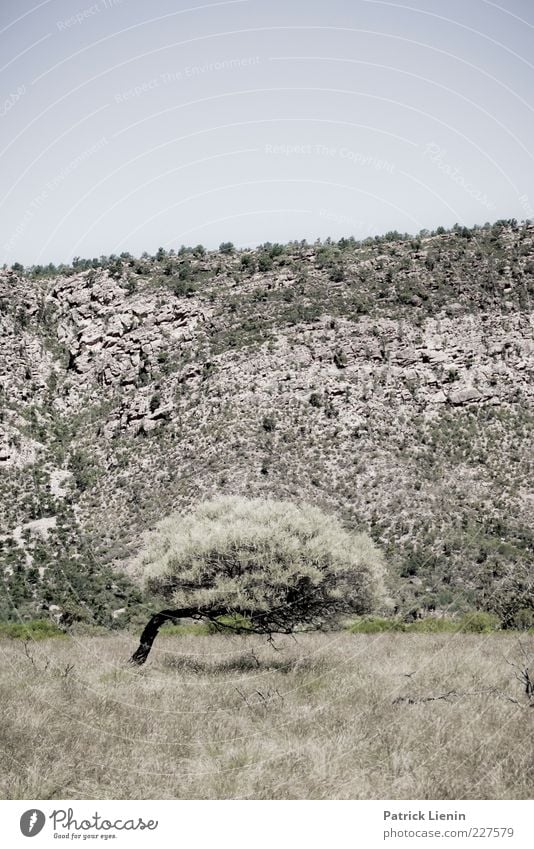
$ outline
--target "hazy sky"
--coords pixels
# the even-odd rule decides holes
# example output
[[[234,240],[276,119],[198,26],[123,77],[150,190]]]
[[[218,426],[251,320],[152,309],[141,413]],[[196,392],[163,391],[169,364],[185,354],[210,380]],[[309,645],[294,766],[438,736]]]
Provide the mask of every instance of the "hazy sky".
[[[0,262],[48,263],[126,251],[134,253],[201,243],[212,249],[228,239],[241,247],[271,241],[350,235],[360,238],[393,229],[412,232],[458,222],[469,225],[505,217],[534,218],[534,4],[529,0],[410,0],[236,0],[215,3],[163,0],[1,0],[0,15],[0,166],[3,184],[0,200]]]

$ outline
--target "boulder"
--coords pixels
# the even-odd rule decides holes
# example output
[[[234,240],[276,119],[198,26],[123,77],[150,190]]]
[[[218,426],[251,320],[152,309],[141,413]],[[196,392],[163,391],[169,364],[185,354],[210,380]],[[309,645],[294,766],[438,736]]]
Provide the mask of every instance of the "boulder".
[[[448,401],[454,406],[459,406],[461,405],[480,401],[482,398],[482,394],[474,387],[468,387],[450,392],[448,396]]]

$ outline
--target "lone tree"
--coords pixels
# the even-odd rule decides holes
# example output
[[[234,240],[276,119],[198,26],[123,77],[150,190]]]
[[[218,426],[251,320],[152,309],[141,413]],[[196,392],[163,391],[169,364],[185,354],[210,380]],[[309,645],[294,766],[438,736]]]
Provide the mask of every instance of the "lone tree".
[[[289,634],[297,628],[318,629],[328,620],[347,614],[360,614],[371,611],[383,595],[383,562],[380,554],[366,534],[349,532],[335,519],[313,506],[270,500],[225,497],[200,504],[189,516],[172,515],[162,521],[148,537],[141,559],[146,588],[168,600],[170,607],[153,615],[142,633],[139,646],[130,661],[140,665],[145,662],[160,628],[165,622],[187,617],[210,621],[235,631],[271,635],[275,633]],[[223,626],[219,617],[227,617]]]

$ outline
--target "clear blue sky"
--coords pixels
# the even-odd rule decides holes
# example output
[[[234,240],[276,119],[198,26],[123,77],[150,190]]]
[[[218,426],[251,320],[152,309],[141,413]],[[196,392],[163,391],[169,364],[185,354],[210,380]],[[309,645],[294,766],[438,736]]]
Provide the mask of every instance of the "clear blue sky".
[[[414,231],[458,222],[468,225],[508,217],[534,218],[534,5],[528,0],[406,0],[324,0],[238,0],[208,4],[194,0],[2,0],[0,15],[1,67],[0,126],[0,262],[46,263],[127,251],[136,254],[201,242],[211,249],[227,239],[242,247],[270,241],[350,235],[360,238],[393,229]]]

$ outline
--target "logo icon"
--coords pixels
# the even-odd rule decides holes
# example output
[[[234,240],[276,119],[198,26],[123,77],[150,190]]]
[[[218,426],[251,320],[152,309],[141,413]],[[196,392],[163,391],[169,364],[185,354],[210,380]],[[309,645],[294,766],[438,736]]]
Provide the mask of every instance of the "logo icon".
[[[37,809],[30,809],[23,813],[20,819],[20,828],[23,835],[29,837],[33,837],[40,833],[45,824],[46,818],[44,813]]]

